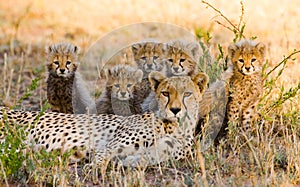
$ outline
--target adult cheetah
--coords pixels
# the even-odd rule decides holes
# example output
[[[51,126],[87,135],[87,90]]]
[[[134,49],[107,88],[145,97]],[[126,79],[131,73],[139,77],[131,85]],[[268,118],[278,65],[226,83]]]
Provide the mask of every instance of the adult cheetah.
[[[26,140],[29,143],[35,148],[44,148],[47,152],[58,149],[64,152],[73,149],[75,149],[71,158],[75,160],[86,157],[87,153],[94,153],[95,159],[93,164],[101,166],[113,158],[117,158],[122,159],[124,165],[130,165],[134,166],[138,164],[149,165],[156,164],[171,159],[180,159],[185,158],[191,149],[193,142],[193,133],[198,120],[199,108],[199,103],[207,86],[208,78],[206,74],[200,73],[192,77],[186,76],[173,77],[168,78],[158,72],[150,72],[149,77],[151,87],[156,94],[156,98],[158,102],[159,110],[155,113],[149,113],[124,117],[116,115],[106,114],[95,115],[81,114],[77,115],[51,112],[47,113],[31,112],[9,110],[6,108],[0,108],[1,141],[5,141],[5,122],[9,125],[19,125],[24,126],[25,130],[28,134]]]

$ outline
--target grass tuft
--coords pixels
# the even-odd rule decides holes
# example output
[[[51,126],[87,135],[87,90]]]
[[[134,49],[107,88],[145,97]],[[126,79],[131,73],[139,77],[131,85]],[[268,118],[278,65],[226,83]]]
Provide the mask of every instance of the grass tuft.
[[[5,141],[0,143],[0,185],[41,186],[91,186],[95,183],[104,186],[293,186],[300,185],[300,145],[299,141],[300,123],[299,92],[300,84],[297,72],[290,76],[295,71],[292,67],[298,67],[299,51],[297,49],[277,61],[275,55],[269,57],[264,65],[264,94],[259,104],[259,111],[261,118],[247,131],[230,122],[228,129],[228,138],[221,139],[219,144],[208,146],[204,152],[200,141],[195,139],[195,149],[187,159],[180,161],[171,160],[158,166],[153,166],[146,168],[126,168],[111,163],[104,174],[83,173],[84,162],[73,164],[69,163],[69,157],[72,152],[63,153],[59,151],[47,152],[43,150],[34,150],[26,145],[24,128],[3,123],[0,127],[6,133]],[[14,108],[41,111],[40,116],[47,110],[49,106],[46,101],[45,79],[43,59],[44,43],[20,43],[22,26],[26,25],[27,16],[48,17],[43,12],[33,11],[35,4],[26,4],[24,10],[11,18],[17,18],[11,23],[12,34],[0,41],[0,74],[2,78],[0,86],[0,104]],[[218,15],[216,23],[230,32],[228,36],[214,30],[212,25],[208,30],[194,23],[192,25],[203,53],[199,60],[199,66],[201,70],[208,73],[211,83],[218,79],[227,66],[226,45],[221,37],[225,37],[227,42],[235,42],[247,37],[249,27],[256,27],[245,23],[246,10],[243,2],[240,2],[240,15],[236,23],[226,16],[223,10],[218,8],[208,1],[201,2]],[[75,33],[75,43],[82,42],[84,46],[88,46],[82,34],[76,33],[78,29],[76,25],[70,25],[59,27],[48,21],[49,27],[59,28],[65,32]],[[280,38],[275,40],[272,35],[269,52],[270,56],[272,49],[279,50],[273,45],[280,46],[279,54],[287,53],[282,47],[285,42],[289,52],[290,41]],[[46,41],[59,37],[51,33]],[[116,26],[102,26],[109,29]],[[256,40],[256,35],[248,37]],[[42,2],[37,2],[39,6],[43,7]],[[119,21],[114,17],[112,23]],[[96,93],[101,93],[101,87]],[[192,26],[189,21],[187,27]],[[3,28],[3,32],[10,33]],[[105,3],[110,5],[111,1]],[[91,41],[93,36],[87,40]],[[83,32],[89,29],[84,28]]]

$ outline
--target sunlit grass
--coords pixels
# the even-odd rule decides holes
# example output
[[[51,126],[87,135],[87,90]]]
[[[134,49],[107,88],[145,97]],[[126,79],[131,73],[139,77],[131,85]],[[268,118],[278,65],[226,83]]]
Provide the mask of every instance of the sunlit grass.
[[[300,13],[298,9],[300,2],[296,0],[288,1],[254,0],[244,2],[244,22],[246,26],[244,32],[245,37],[255,37],[267,45],[267,52],[265,74],[271,71],[276,65],[282,64],[266,77],[265,88],[265,94],[258,107],[264,119],[253,127],[254,133],[248,134],[238,128],[232,127],[229,131],[230,137],[221,141],[218,146],[212,146],[204,152],[200,152],[197,144],[194,155],[183,161],[166,163],[158,167],[132,169],[111,165],[105,176],[101,176],[97,179],[100,184],[116,186],[165,186],[200,185],[239,186],[245,185],[254,186],[300,184],[300,146],[299,142],[300,104],[299,86],[300,78],[300,69],[299,54],[293,55],[281,64],[284,59],[300,48]],[[105,34],[116,28],[129,24],[146,21],[155,21],[172,23],[183,27],[195,34],[203,33],[204,40],[210,40],[208,51],[215,59],[226,58],[226,47],[234,40],[234,33],[215,22],[227,23],[215,12],[199,1],[188,0],[146,1],[133,0],[123,1],[111,0],[87,1],[79,0],[62,2],[57,0],[52,1],[38,0],[27,1],[17,0],[15,1],[0,1],[0,78],[0,106],[15,106],[25,110],[39,110],[43,107],[46,100],[45,80],[45,66],[44,45],[60,41],[70,41],[80,46],[84,51]],[[0,175],[0,183],[12,183],[46,185],[46,184],[80,186],[92,183],[94,177],[90,174],[86,175],[82,172],[83,164],[68,166],[60,160],[45,166],[38,160],[42,157],[47,160],[60,155],[56,153],[50,154],[29,152],[31,154],[27,158],[35,168],[23,168],[12,177],[10,171],[6,169],[6,175]],[[239,1],[222,1],[214,0],[209,2],[224,13],[234,25],[239,23],[241,7]],[[33,80],[39,80],[31,90],[30,87]],[[3,163],[0,170],[4,172]],[[214,66],[218,71],[221,69]],[[102,90],[100,85],[97,89]]]

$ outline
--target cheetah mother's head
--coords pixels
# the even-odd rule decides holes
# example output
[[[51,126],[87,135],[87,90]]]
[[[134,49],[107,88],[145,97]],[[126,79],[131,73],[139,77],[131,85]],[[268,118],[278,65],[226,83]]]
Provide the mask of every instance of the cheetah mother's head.
[[[187,76],[182,76],[166,78],[165,76],[158,72],[151,72],[149,75],[149,80],[151,84],[152,89],[156,94],[156,99],[158,103],[159,111],[159,115],[164,119],[171,121],[177,121],[185,117],[197,119],[198,115],[199,107],[199,102],[201,101],[203,93],[207,87],[208,80],[208,76],[203,73],[199,73],[193,77]]]

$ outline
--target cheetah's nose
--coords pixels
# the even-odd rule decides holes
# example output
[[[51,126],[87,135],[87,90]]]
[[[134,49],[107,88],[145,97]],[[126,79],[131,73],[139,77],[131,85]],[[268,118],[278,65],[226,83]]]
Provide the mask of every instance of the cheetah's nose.
[[[65,69],[60,69],[60,72],[63,73],[65,72]]]
[[[250,69],[250,67],[245,67],[245,68],[248,72]]]
[[[177,67],[173,67],[173,70],[176,72],[178,72],[179,68]]]
[[[170,108],[171,112],[175,115],[179,112],[180,112],[181,109],[179,108]]]
[[[152,68],[152,64],[147,64],[147,66],[150,70]]]
[[[126,92],[121,92],[121,96],[122,94],[123,98],[126,94]]]

